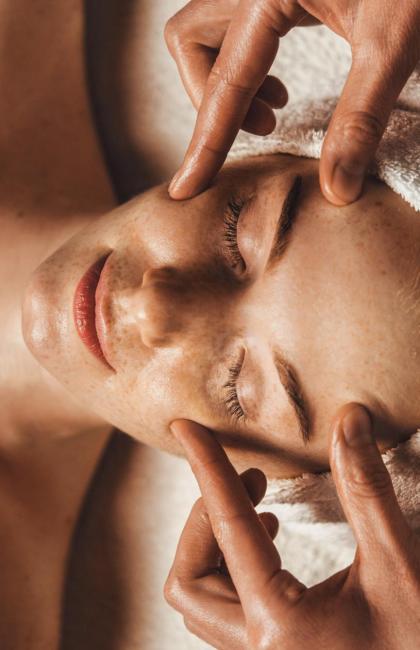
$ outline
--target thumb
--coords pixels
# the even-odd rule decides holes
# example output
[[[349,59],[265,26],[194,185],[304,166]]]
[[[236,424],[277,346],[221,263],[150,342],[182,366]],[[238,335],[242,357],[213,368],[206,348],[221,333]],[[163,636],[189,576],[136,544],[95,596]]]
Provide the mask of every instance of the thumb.
[[[373,159],[388,122],[390,114],[401,90],[409,75],[408,71],[401,70],[401,66],[392,68],[389,63],[383,67],[374,60],[365,56],[355,58],[341,96],[329,126],[322,150],[320,166],[320,180],[323,193],[329,202],[340,206],[348,204],[358,199],[362,191],[364,178]]]
[[[340,411],[335,423],[331,451],[331,466],[334,480],[344,512],[353,530],[361,555],[371,555],[378,551],[388,551],[394,556],[397,549],[401,549],[410,536],[411,532],[397,501],[390,476],[384,464],[372,433],[372,424],[369,414],[365,408],[357,404],[350,404]]]

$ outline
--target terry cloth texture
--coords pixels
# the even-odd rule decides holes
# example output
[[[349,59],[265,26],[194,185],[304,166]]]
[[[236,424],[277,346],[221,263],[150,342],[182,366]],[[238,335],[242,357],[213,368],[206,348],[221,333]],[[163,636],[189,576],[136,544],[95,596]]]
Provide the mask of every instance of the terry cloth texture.
[[[293,479],[270,480],[265,498],[263,503],[281,505],[281,521],[298,521],[302,523],[334,523],[346,521],[338,499],[331,473],[327,472],[323,474],[305,474],[300,477]],[[408,439],[409,440],[386,452],[382,457],[391,477],[400,506],[413,529],[420,531],[420,488],[419,484],[420,466],[420,430]]]
[[[306,474],[294,479],[270,479],[265,497],[260,506],[262,510],[269,510],[277,516],[281,524],[279,536],[276,542],[283,558],[287,558],[287,568],[298,576],[307,585],[315,584],[343,568],[352,562],[355,549],[355,542],[350,528],[347,523],[339,501],[331,473],[327,472],[322,474]],[[412,528],[420,534],[420,430],[407,441],[388,451],[382,456],[391,477],[400,506]]]
[[[286,81],[290,97],[288,105],[277,113],[277,125],[273,133],[263,138],[244,133],[239,135],[230,154],[230,159],[266,154],[283,153],[320,159],[322,145],[327,128],[349,69],[350,61],[348,46],[325,28],[307,29],[304,39],[297,29],[289,35],[294,41],[294,48],[289,40],[287,49],[281,50],[271,72],[284,80],[282,72],[285,68],[292,72]],[[415,209],[420,212],[420,67],[418,67],[406,85],[392,114],[387,128],[378,150],[371,172],[376,175]]]

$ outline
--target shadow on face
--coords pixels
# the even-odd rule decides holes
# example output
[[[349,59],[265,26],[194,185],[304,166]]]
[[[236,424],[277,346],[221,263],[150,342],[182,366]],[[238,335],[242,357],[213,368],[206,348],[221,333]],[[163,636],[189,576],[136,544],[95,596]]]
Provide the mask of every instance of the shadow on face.
[[[76,395],[111,423],[148,444],[176,453],[178,449],[167,425],[175,418],[191,418],[213,429],[228,450],[238,468],[257,464],[271,476],[282,476],[326,469],[328,462],[329,425],[336,410],[347,401],[363,402],[374,416],[376,436],[384,446],[415,429],[411,392],[419,389],[417,353],[418,317],[412,308],[416,298],[410,290],[419,260],[419,230],[410,209],[379,182],[370,181],[364,197],[356,204],[341,209],[328,204],[318,190],[318,162],[286,156],[268,156],[226,166],[209,190],[187,202],[170,201],[166,186],[155,188],[97,221],[70,240],[37,269],[27,291],[24,309],[24,334],[29,347],[41,363]]]

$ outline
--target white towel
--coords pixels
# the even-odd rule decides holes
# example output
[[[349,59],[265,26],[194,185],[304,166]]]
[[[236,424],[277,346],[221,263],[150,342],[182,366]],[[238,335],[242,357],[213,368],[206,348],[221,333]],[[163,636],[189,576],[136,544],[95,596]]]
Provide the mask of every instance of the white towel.
[[[353,558],[355,547],[353,536],[340,505],[331,472],[320,474],[306,474],[294,479],[269,479],[265,498],[259,507],[259,511],[272,511],[280,521],[280,531],[276,543],[288,569],[309,586],[322,580],[350,564]],[[420,430],[407,441],[388,451],[382,456],[391,477],[400,506],[412,528],[420,534]]]
[[[321,523],[337,523],[346,521],[338,499],[331,473],[327,472],[322,474],[306,474],[294,479],[270,479],[265,499],[263,504],[278,504],[278,511],[282,522]],[[386,452],[382,457],[391,477],[399,503],[407,519],[413,528],[420,531],[420,490],[419,486],[420,470],[420,430],[409,439],[409,440]]]
[[[347,44],[333,35],[324,27],[296,30],[290,34],[293,44],[289,42],[282,58],[282,49],[271,71],[286,80],[290,98],[287,108],[277,111],[277,125],[273,133],[265,137],[259,137],[244,133],[239,134],[230,154],[231,159],[263,154],[284,153],[314,158],[320,158],[322,144],[328,125],[350,65]],[[397,107],[392,114],[371,170],[375,174],[414,208],[420,212],[420,66],[411,77],[400,97]]]

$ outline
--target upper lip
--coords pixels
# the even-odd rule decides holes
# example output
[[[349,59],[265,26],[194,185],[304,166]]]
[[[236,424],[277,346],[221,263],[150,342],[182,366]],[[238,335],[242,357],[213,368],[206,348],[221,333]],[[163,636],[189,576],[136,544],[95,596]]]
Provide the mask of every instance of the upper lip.
[[[105,358],[110,366],[113,367],[109,360],[108,327],[106,315],[108,310],[109,302],[108,298],[109,294],[107,289],[108,285],[108,280],[110,272],[110,267],[109,262],[111,255],[109,254],[102,269],[96,289],[95,296],[95,323],[98,339]]]
[[[109,367],[114,369],[110,362],[107,352],[106,336],[104,332],[103,317],[98,307],[102,302],[103,289],[101,281],[111,253],[104,254],[93,264],[89,268],[82,277],[77,286],[74,297],[73,309],[76,328],[79,335],[83,342],[93,355],[100,359]]]

